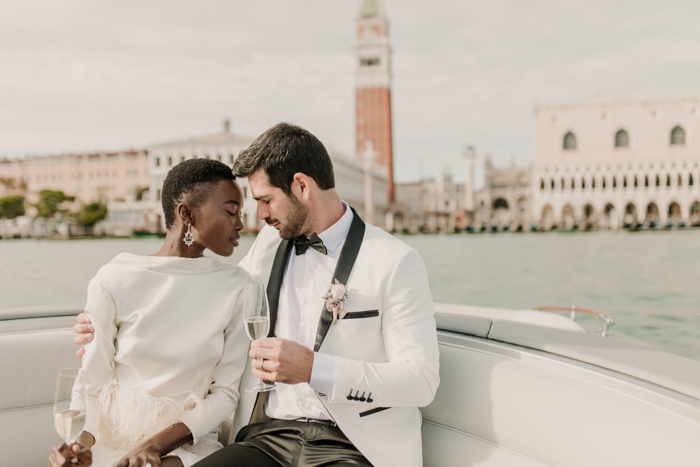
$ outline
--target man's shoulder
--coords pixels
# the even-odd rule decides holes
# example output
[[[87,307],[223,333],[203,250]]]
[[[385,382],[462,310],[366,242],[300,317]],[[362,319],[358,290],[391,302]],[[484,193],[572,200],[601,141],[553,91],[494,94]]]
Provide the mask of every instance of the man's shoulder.
[[[363,241],[363,245],[373,249],[381,250],[384,255],[389,255],[397,257],[400,257],[411,251],[416,251],[413,247],[389,233],[380,228],[370,224],[366,224],[365,236]]]

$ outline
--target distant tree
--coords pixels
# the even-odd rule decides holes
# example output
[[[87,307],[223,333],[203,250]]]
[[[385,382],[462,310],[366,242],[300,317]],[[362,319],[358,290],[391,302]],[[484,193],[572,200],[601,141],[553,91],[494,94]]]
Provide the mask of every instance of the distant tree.
[[[41,217],[46,218],[53,217],[58,212],[62,212],[60,205],[65,201],[73,201],[75,197],[67,196],[61,191],[45,190],[40,191],[39,196],[40,198],[38,202],[35,206],[37,209],[37,213],[36,217]]]
[[[77,214],[77,219],[82,225],[91,226],[106,218],[107,214],[107,206],[100,202],[93,202],[95,203],[84,204],[82,206]]]
[[[23,216],[25,214],[25,210],[24,206],[25,198],[22,196],[8,196],[0,199],[0,218],[14,219],[19,216]]]

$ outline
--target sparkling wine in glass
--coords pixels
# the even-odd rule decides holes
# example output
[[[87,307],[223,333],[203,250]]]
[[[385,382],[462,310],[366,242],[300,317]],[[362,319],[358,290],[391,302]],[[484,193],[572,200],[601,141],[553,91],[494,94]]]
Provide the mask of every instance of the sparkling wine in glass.
[[[265,291],[264,285],[260,284],[252,284],[246,286],[243,291],[243,304],[245,312],[245,325],[246,332],[251,341],[266,337],[268,334],[270,325],[269,316],[269,308]],[[272,383],[265,383],[261,378],[258,384],[254,386],[245,388],[246,392],[265,392],[275,390],[276,386]]]
[[[61,438],[65,441],[68,446],[74,444],[77,438],[82,432],[85,426],[86,410],[86,391],[84,373],[80,368],[64,368],[58,372],[56,387],[54,406],[54,424],[57,432]]]

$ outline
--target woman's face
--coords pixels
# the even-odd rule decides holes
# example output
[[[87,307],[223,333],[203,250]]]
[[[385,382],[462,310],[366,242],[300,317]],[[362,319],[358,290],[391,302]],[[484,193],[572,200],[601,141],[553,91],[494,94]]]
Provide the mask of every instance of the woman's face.
[[[239,232],[243,229],[242,216],[243,199],[241,189],[234,180],[222,180],[216,184],[203,204],[193,210],[195,215],[193,227],[195,240],[201,247],[208,249],[220,256],[230,256],[238,243],[240,236]]]

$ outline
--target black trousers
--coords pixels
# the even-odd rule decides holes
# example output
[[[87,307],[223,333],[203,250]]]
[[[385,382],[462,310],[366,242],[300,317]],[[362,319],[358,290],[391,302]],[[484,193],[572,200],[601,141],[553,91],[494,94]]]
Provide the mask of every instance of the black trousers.
[[[226,447],[198,462],[194,467],[333,467],[350,466],[373,467],[345,436],[339,428],[319,423],[281,420],[273,420],[269,422],[255,424],[244,427],[237,436],[235,443]]]

